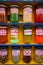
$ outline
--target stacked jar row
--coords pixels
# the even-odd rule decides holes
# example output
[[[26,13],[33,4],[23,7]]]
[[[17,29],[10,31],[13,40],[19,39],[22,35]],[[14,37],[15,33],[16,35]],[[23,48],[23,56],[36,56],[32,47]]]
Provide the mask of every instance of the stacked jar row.
[[[19,27],[16,26],[15,28],[13,27],[10,28],[6,27],[0,27],[0,44],[6,44],[4,43],[8,44],[6,43],[13,44],[19,44],[20,38],[18,37],[21,37],[21,40],[23,35],[23,43],[26,44],[31,44],[33,39],[34,42],[32,43],[39,44],[43,44],[43,28],[37,28],[39,27],[33,28],[28,26],[24,26],[23,30],[22,32],[21,30],[22,34],[21,36],[20,33]]]
[[[24,62],[25,63],[31,63],[32,59],[33,59],[34,62],[39,63],[43,63],[43,46],[34,46],[36,47],[26,46],[21,47],[19,46],[15,46],[11,47],[9,51],[10,51],[11,56],[10,59],[12,56],[12,61],[15,63],[19,63],[20,61],[20,60]],[[9,52],[8,51],[9,47],[5,47],[1,46],[0,49],[0,63],[4,63],[8,62]],[[21,54],[22,54],[22,55],[21,56]]]
[[[23,22],[31,22],[32,24],[33,20],[33,11],[34,13],[34,21],[37,22],[41,22],[39,23],[43,22],[43,5],[39,4],[41,5],[37,5],[34,10],[32,5],[25,5],[21,8],[23,8]],[[20,14],[19,6],[17,5],[12,5],[8,8],[10,8],[10,14],[9,12],[10,16],[10,22],[18,22],[19,20],[19,12]],[[7,22],[8,21],[7,18],[8,20],[7,16],[8,12],[7,11],[7,6],[3,5],[0,5],[0,22]]]

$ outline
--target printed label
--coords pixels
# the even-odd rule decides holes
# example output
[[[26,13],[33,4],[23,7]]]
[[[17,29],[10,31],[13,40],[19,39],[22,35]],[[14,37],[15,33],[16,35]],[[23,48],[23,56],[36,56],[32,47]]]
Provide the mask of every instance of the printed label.
[[[41,56],[39,55],[43,55],[43,50],[37,50],[35,51],[36,55]]]
[[[37,29],[36,31],[36,35],[43,35],[43,30],[41,29]]]
[[[18,35],[18,30],[10,30],[10,34],[13,35]]]
[[[4,8],[0,8],[0,13],[5,13],[5,9]]]
[[[0,35],[6,35],[7,33],[8,32],[4,29],[1,29],[0,31]]]
[[[24,35],[32,35],[32,30],[24,30]]]
[[[43,9],[41,8],[40,8],[36,10],[36,14],[43,14]]]
[[[18,13],[19,10],[16,8],[11,8],[11,13]]]
[[[24,11],[25,15],[26,13],[29,14],[27,13],[32,13],[32,9],[30,8],[25,8]]]
[[[20,55],[20,50],[12,50],[12,54],[13,56],[17,56]]]
[[[27,49],[28,50],[24,50],[23,52],[25,56],[30,56],[31,54],[31,50]]]
[[[4,51],[1,51],[1,56],[6,56],[7,55],[7,51],[6,50],[2,50]]]

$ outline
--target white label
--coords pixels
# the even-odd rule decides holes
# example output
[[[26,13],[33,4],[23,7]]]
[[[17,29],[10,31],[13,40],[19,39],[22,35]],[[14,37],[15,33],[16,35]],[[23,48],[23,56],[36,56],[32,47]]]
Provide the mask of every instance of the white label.
[[[43,35],[43,30],[41,29],[36,29],[36,35]]]
[[[41,8],[40,8],[36,10],[36,14],[43,14],[43,9]]]
[[[4,29],[1,29],[0,31],[0,35],[6,35],[7,33],[8,32]]]
[[[31,50],[29,49],[27,49],[23,51],[24,55],[26,56],[30,56],[31,54]]]
[[[32,9],[30,8],[25,8],[24,11],[25,15],[26,13],[29,14],[27,13],[32,13]]]
[[[12,50],[12,54],[13,56],[17,56],[20,55],[20,50]]]
[[[10,34],[13,35],[18,35],[18,30],[10,30]]]
[[[24,35],[32,35],[32,30],[24,30]]]
[[[11,8],[11,13],[18,13],[19,10],[16,8]]]

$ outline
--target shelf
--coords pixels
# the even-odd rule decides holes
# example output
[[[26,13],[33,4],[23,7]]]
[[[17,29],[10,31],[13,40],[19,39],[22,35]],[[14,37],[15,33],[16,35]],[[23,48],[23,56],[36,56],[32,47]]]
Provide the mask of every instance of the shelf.
[[[43,46],[43,44],[0,44],[0,46]]]

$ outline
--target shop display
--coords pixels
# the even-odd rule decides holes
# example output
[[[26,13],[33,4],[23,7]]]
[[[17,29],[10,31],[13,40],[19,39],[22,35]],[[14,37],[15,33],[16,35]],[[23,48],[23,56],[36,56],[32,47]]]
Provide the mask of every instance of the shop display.
[[[35,47],[34,56],[34,61],[38,63],[42,63],[43,61],[43,47]]]
[[[0,44],[6,44],[8,41],[8,28],[6,27],[0,27]]]
[[[28,26],[24,26],[24,43],[27,43],[28,44],[32,42],[32,28]]]
[[[18,46],[14,47],[16,46],[12,47],[12,59],[14,63],[18,63],[20,60],[20,47],[16,47]]]
[[[0,22],[6,22],[7,20],[6,8],[6,6],[4,5],[0,5]]]
[[[7,47],[2,47],[4,46],[0,47],[0,62],[2,63],[6,63],[8,60],[8,52]]]
[[[35,35],[34,40],[35,38],[35,43],[42,44],[43,44],[43,28],[35,28]]]
[[[18,27],[14,28],[10,28],[10,43],[13,44],[19,43],[18,32],[19,32]]]
[[[18,22],[19,18],[19,12],[18,5],[11,5],[10,8],[10,21],[13,22]]]
[[[31,47],[24,47],[23,52],[23,61],[26,63],[30,63],[32,59],[31,56]]]
[[[30,5],[26,5],[22,8],[24,8],[23,11],[23,22],[30,22],[31,24],[32,20],[32,6]]]
[[[36,9],[35,10],[35,22],[42,23],[43,23],[43,5],[37,5]]]

